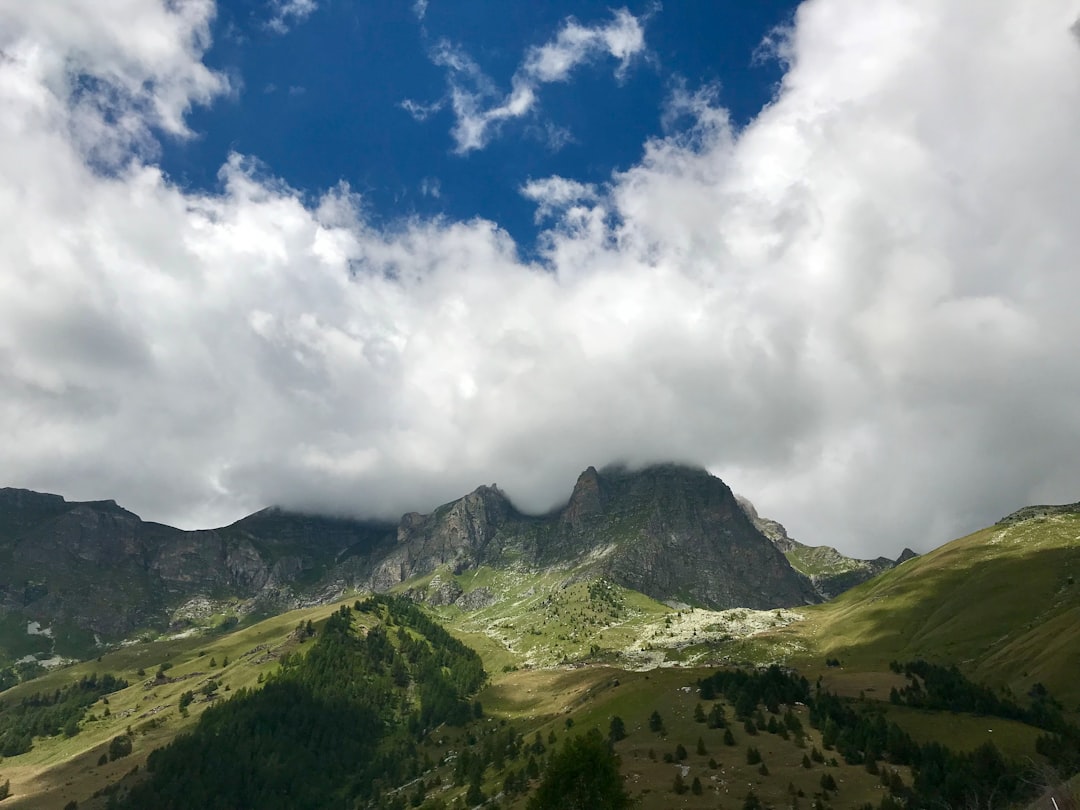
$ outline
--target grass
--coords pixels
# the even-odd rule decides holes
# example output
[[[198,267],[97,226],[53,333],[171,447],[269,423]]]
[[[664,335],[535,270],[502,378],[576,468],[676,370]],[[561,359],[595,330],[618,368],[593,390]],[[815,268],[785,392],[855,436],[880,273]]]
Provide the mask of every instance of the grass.
[[[789,784],[806,794],[802,804],[808,807],[825,771],[832,773],[840,788],[833,806],[854,807],[868,801],[878,804],[884,792],[877,779],[860,766],[814,764],[809,770],[802,767],[802,757],[815,745],[821,748],[820,734],[810,728],[804,708],[795,708],[808,733],[805,749],[764,731],[751,736],[732,720],[736,746],[723,745],[723,729],[711,729],[693,720],[694,708],[700,702],[707,713],[712,704],[699,698],[694,683],[711,669],[660,669],[649,672],[627,672],[604,666],[572,671],[553,670],[513,673],[481,696],[492,712],[526,725],[527,741],[538,730],[545,741],[552,732],[558,740],[596,727],[606,734],[613,715],[623,718],[628,737],[616,744],[626,785],[642,810],[664,810],[668,808],[707,808],[740,806],[750,786],[767,805],[781,807],[790,805]],[[702,795],[676,794],[673,789],[676,772],[682,773],[687,788],[696,776],[704,786]],[[757,766],[746,764],[746,749],[750,744],[759,749],[770,773],[762,777]],[[663,762],[664,753],[673,753],[680,743],[689,752],[686,760],[679,764]],[[650,732],[647,719],[655,709],[664,718],[664,734]],[[697,754],[697,739],[701,738],[707,753]],[[901,768],[902,777],[910,784],[910,772]],[[734,718],[734,708],[726,705],[728,719]],[[715,770],[709,766],[710,758],[718,761]],[[509,806],[524,807],[524,799]]]
[[[283,652],[305,649],[295,631],[298,624],[310,620],[318,623],[344,602],[285,613],[225,636],[198,636],[130,645],[92,660],[54,671],[4,692],[3,700],[18,700],[32,693],[49,691],[66,685],[85,674],[110,672],[129,680],[129,687],[93,704],[76,737],[36,738],[31,752],[5,760],[0,767],[4,779],[10,779],[13,796],[4,802],[5,810],[16,808],[61,808],[73,798],[84,807],[86,798],[136,767],[143,767],[150,751],[168,742],[178,733],[191,726],[212,702],[199,692],[212,679],[220,683],[216,699],[226,698],[243,688],[257,688],[260,678],[277,668],[277,660]],[[132,755],[101,766],[97,762],[112,738],[130,729],[134,734]],[[177,707],[180,695],[190,689],[198,695],[184,718]],[[159,665],[170,663],[164,681],[155,678]]]
[[[484,656],[489,671],[497,675],[505,669],[551,666],[590,659],[601,653],[625,649],[638,640],[646,629],[672,613],[671,609],[641,594],[598,579],[576,580],[565,571],[551,571],[538,574],[528,574],[510,569],[497,570],[485,566],[455,576],[446,568],[436,572],[441,581],[455,580],[466,596],[479,588],[485,588],[496,597],[493,604],[469,612],[453,605],[431,609],[457,636],[476,647]],[[401,584],[400,590],[422,591],[429,586],[434,574]]]
[[[919,657],[960,665],[971,678],[996,686],[1005,686],[1022,695],[1036,682],[1042,682],[1072,710],[1080,710],[1080,682],[1075,677],[1080,664],[1080,516],[1064,513],[982,530],[899,566],[825,604],[806,609],[807,619],[755,640],[762,653],[809,671],[820,667],[826,657],[838,657],[849,670],[884,671],[891,659],[908,660]]]
[[[992,742],[1008,757],[1022,760],[1035,759],[1035,740],[1044,732],[1037,728],[1015,721],[999,718],[944,712],[934,712],[899,706],[889,706],[888,719],[894,721],[920,743],[935,741],[958,751],[970,751],[987,742]]]

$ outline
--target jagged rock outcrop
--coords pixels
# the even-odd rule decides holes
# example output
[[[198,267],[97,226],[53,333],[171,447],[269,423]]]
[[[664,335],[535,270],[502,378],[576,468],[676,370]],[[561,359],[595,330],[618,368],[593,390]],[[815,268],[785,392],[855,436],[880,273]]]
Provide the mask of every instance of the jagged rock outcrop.
[[[286,608],[306,602],[309,593],[325,586],[340,558],[391,546],[394,526],[297,515],[270,509],[218,530],[186,531],[145,521],[111,501],[69,502],[58,496],[0,488],[0,613],[53,629],[59,653],[88,655],[96,639],[116,641],[141,628],[164,628],[173,612],[194,598],[247,600],[251,607]]]
[[[448,564],[457,572],[475,567],[484,561],[499,556],[498,538],[500,530],[510,519],[518,516],[510,501],[496,486],[482,486],[459,500],[443,505],[429,515],[410,513],[403,517],[397,529],[397,546],[377,563],[371,579],[373,590],[384,590],[400,582]]]
[[[448,564],[456,572],[481,565],[563,569],[608,578],[650,596],[718,608],[740,606],[758,608],[797,605],[817,600],[815,593],[768,540],[752,525],[725,484],[705,471],[676,465],[657,465],[636,472],[614,467],[601,472],[591,467],[580,475],[566,506],[540,518],[520,514],[496,487],[485,487],[426,516],[407,515],[398,532],[399,546],[378,565],[371,584],[377,590]]]
[[[1053,505],[1033,505],[1024,507],[998,520],[997,525],[1009,525],[1027,520],[1065,514],[1080,514],[1080,502],[1071,504]]]
[[[599,473],[591,469],[581,476],[566,509],[560,514],[558,548],[566,561],[595,559],[589,566],[618,583],[659,599],[675,600],[717,608],[740,606],[758,608],[798,605],[817,600],[815,593],[803,583],[777,549],[752,525],[726,484],[706,471],[677,465],[658,465],[635,471],[612,468]]]
[[[792,606],[818,600],[816,592],[754,524],[723,482],[701,469],[660,464],[640,470],[589,468],[580,475],[565,506],[541,517],[521,514],[496,486],[484,486],[425,515],[410,512],[395,524],[302,515],[270,507],[219,530],[185,531],[145,521],[110,501],[71,504],[62,498],[19,490],[0,490],[0,612],[57,629],[69,648],[87,654],[94,637],[113,642],[143,628],[162,628],[191,614],[185,607],[206,600],[241,599],[249,606],[278,610],[336,597],[352,586],[380,591],[445,567],[455,574],[484,565],[530,571],[557,569],[576,577],[603,576],[653,597],[716,608]],[[465,593],[442,582],[426,590],[425,600],[476,609],[498,597],[482,587]]]
[[[781,552],[785,553],[801,546],[802,545],[790,537],[785,527],[777,521],[760,516],[753,503],[743,496],[736,495],[736,500],[756,528],[771,541]]]
[[[791,538],[784,526],[776,521],[761,517],[752,503],[746,497],[736,496],[740,507],[758,530],[762,532],[785,556],[792,567],[810,583],[821,599],[828,600],[872,578],[904,561],[904,554],[896,561],[883,557],[868,560],[847,557],[831,546],[807,546]],[[909,548],[903,552],[916,556]]]

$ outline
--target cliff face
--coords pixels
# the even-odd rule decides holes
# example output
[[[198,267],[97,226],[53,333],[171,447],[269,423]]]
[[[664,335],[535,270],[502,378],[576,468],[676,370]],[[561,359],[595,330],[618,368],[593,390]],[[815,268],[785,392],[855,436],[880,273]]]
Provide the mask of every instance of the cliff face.
[[[752,522],[724,483],[703,470],[665,464],[636,471],[590,468],[581,474],[565,506],[545,516],[523,516],[496,486],[485,486],[428,514],[407,513],[397,525],[302,515],[269,508],[220,529],[189,532],[145,521],[112,502],[70,503],[59,497],[20,490],[0,490],[0,625],[17,626],[20,620],[58,629],[70,647],[91,648],[93,637],[112,642],[143,628],[165,628],[176,609],[194,600],[240,600],[272,611],[336,597],[351,587],[384,590],[447,565],[456,573],[483,565],[528,571],[564,569],[568,576],[603,576],[656,598],[719,608],[736,607],[767,608],[816,602],[817,594]]]
[[[796,605],[816,601],[816,593],[791,568],[780,552],[752,525],[725,484],[703,470],[665,464],[634,472],[616,468],[599,472],[592,467],[581,474],[565,507],[541,518],[520,515],[496,488],[483,488],[426,516],[407,515],[399,531],[399,548],[390,554],[372,585],[379,589],[449,562],[458,570],[484,564],[495,566],[515,565],[530,568],[562,568],[581,575],[602,575],[655,598],[722,608],[738,606],[760,608]]]
[[[145,521],[110,501],[71,504],[58,496],[6,489],[0,491],[0,615],[12,627],[20,620],[51,628],[58,637],[58,652],[85,653],[96,639],[115,641],[140,628],[165,628],[171,611],[191,598],[238,599],[264,603],[270,609],[298,604],[313,587],[331,582],[335,565],[355,554],[391,546],[393,526],[324,519],[266,510],[220,530],[186,531]],[[0,637],[0,649],[13,646]]]
[[[774,520],[761,517],[752,503],[746,498],[736,496],[739,506],[758,530],[762,532],[785,557],[792,567],[809,582],[822,601],[831,599],[917,555],[909,549],[905,549],[896,561],[883,557],[868,560],[847,557],[831,546],[808,546],[791,538],[783,525]]]
[[[716,608],[743,607],[762,608],[797,605],[817,600],[772,544],[752,525],[725,484],[705,471],[667,464],[634,472],[613,469],[583,477],[562,516],[563,547],[601,556],[596,567],[617,582],[659,599],[675,600]],[[593,503],[593,518],[587,526],[571,519],[569,512],[583,499]],[[603,496],[597,499],[590,495],[597,483]]]
[[[449,564],[458,572],[475,567],[489,560],[497,559],[501,550],[499,543],[501,530],[519,516],[503,493],[494,486],[482,486],[465,497],[440,507],[428,516],[410,512],[403,517],[397,528],[397,546],[376,563],[370,582],[372,590],[384,590],[412,577],[430,572],[442,565]]]

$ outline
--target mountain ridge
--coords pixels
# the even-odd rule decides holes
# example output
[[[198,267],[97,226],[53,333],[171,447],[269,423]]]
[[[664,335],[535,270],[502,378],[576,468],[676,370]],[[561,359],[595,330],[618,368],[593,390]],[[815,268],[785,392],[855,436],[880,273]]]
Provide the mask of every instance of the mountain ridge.
[[[590,467],[580,474],[565,505],[541,516],[522,514],[496,485],[485,485],[426,514],[407,513],[396,523],[310,515],[269,507],[223,527],[190,531],[145,521],[112,501],[70,502],[57,495],[12,489],[0,491],[0,644],[9,660],[55,653],[80,657],[95,654],[101,643],[113,643],[140,631],[172,632],[245,613],[269,613],[328,601],[352,590],[382,591],[445,565],[458,572],[486,565],[533,570],[564,569],[568,576],[603,576],[657,599],[716,608],[768,608],[812,603],[820,597],[749,520],[725,483],[704,470],[667,463],[638,469]],[[30,622],[54,634],[25,639]]]
[[[736,496],[738,503],[757,529],[771,541],[784,555],[795,570],[806,577],[822,600],[827,601],[856,586],[918,555],[906,546],[895,561],[883,556],[872,559],[861,559],[848,557],[830,545],[810,546],[791,538],[784,526],[777,521],[760,516],[752,502],[743,496]]]

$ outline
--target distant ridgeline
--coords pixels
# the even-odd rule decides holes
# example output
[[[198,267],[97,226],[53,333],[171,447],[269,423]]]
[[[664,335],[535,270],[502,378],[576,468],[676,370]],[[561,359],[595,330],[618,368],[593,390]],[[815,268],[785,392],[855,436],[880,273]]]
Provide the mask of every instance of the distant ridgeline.
[[[881,810],[930,810],[934,808],[987,807],[1032,801],[1043,787],[1044,775],[1034,769],[1032,763],[1009,760],[990,741],[969,752],[955,752],[937,742],[919,744],[897,724],[886,719],[887,707],[877,702],[842,698],[819,687],[812,690],[805,678],[773,666],[763,671],[721,670],[697,683],[703,701],[723,697],[736,708],[736,717],[752,734],[759,730],[795,736],[797,745],[802,735],[800,722],[788,711],[780,724],[774,717],[766,725],[760,707],[777,716],[783,704],[806,703],[811,726],[821,731],[824,751],[835,750],[848,765],[864,765],[889,790],[880,803]],[[1080,770],[1080,728],[1064,720],[1059,705],[1043,690],[1036,690],[1029,709],[965,679],[957,670],[918,661],[902,666],[894,662],[893,670],[909,675],[909,687],[891,692],[891,703],[937,710],[971,712],[1030,723],[1047,731],[1037,742],[1037,750],[1057,773],[1067,776]],[[908,766],[914,775],[913,785],[906,785],[892,766]],[[815,748],[804,760],[804,767],[811,767],[811,760],[826,763],[826,755]],[[821,798],[827,801],[837,785],[824,775]],[[743,807],[756,805],[751,791]],[[710,725],[726,721],[709,716]]]
[[[186,531],[145,521],[111,501],[72,503],[59,496],[0,488],[0,666],[24,659],[35,675],[33,660],[58,656],[84,659],[100,655],[100,648],[146,631],[212,630],[210,622],[254,613],[263,615],[340,598],[351,589],[381,592],[445,566],[458,573],[484,566],[567,571],[568,575],[602,576],[651,597],[718,609],[741,607],[764,609],[814,603],[823,596],[752,523],[724,482],[704,470],[675,465],[658,465],[639,470],[590,468],[580,475],[565,506],[542,516],[522,514],[496,486],[484,486],[427,514],[408,513],[395,523],[323,517],[269,508],[217,530]]]
[[[1058,515],[1075,514],[1080,514],[1080,502],[1071,504],[1057,505],[1033,505],[1024,507],[1002,518],[997,525],[1008,525],[1031,519]]]
[[[478,654],[449,635],[408,600],[379,596],[340,609],[328,619],[309,653],[285,657],[280,670],[259,691],[240,690],[233,699],[205,710],[193,732],[152,753],[147,764],[151,778],[135,786],[121,804],[125,808],[197,809],[246,807],[294,809],[362,806],[380,795],[384,788],[404,784],[425,769],[419,742],[439,724],[462,725],[481,709],[467,700],[487,679]],[[377,614],[382,622],[362,634],[353,624],[353,611]]]

